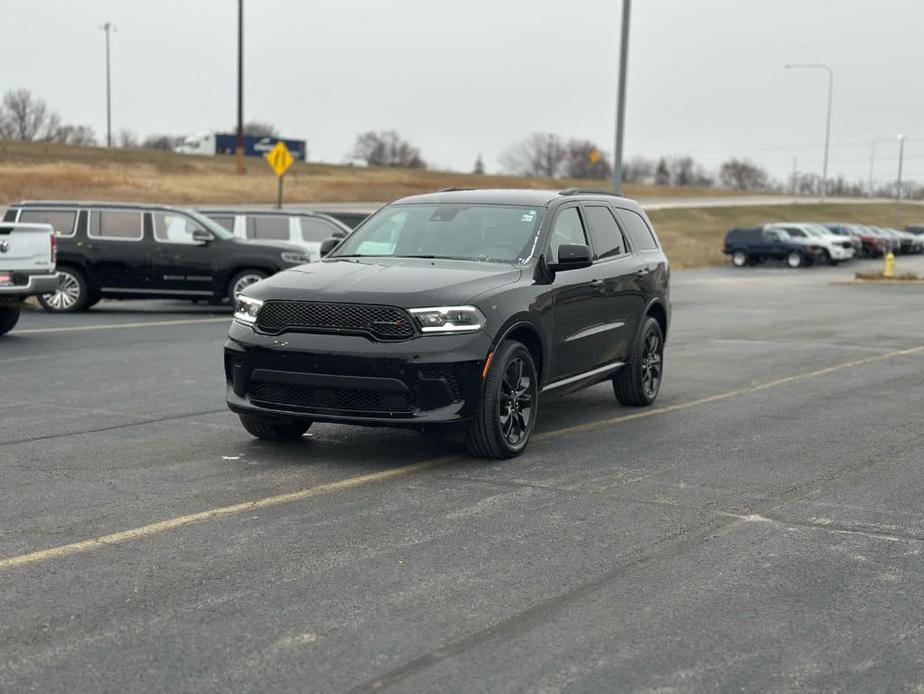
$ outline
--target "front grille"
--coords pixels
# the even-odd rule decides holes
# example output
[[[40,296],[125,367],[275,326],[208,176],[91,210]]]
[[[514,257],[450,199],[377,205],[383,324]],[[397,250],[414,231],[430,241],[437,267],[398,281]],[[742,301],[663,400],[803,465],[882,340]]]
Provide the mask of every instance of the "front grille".
[[[364,333],[383,340],[407,340],[415,334],[414,324],[410,315],[401,308],[380,305],[271,300],[265,302],[258,313],[256,324],[261,331],[274,334],[289,330],[294,331]]]
[[[257,382],[250,385],[249,393],[252,400],[261,402],[271,405],[291,408],[322,409],[374,412],[412,412],[415,408],[415,402],[412,394],[400,392],[385,392],[355,389],[324,389],[305,386]]]
[[[421,369],[420,377],[427,380],[441,380],[445,381],[451,395],[453,402],[458,402],[462,400],[462,390],[457,376],[452,369],[445,368]]]

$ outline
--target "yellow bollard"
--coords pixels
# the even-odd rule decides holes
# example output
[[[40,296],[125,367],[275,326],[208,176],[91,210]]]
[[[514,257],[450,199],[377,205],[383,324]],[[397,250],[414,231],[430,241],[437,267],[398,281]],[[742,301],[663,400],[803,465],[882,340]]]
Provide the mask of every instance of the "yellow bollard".
[[[891,250],[883,257],[885,258],[883,276],[886,278],[893,278],[895,273],[895,257]]]

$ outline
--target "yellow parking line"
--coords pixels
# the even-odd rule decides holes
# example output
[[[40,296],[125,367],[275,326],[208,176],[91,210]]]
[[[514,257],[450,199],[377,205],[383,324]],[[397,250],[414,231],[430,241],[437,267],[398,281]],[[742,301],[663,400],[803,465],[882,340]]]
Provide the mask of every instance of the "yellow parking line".
[[[399,468],[354,477],[293,492],[194,513],[115,533],[0,560],[0,570],[29,565],[105,547],[141,539],[201,522],[294,502],[330,493],[354,488],[368,484],[411,474],[418,471],[440,465],[457,458],[443,458],[414,464]]]
[[[380,472],[362,475],[293,492],[212,509],[78,542],[37,551],[0,560],[0,570],[24,566],[145,538],[201,522],[294,502],[339,491],[343,491],[437,467],[462,458],[447,456]],[[843,363],[679,404],[643,410],[631,414],[543,433],[534,438],[541,440],[611,426],[615,424],[692,408],[844,370],[924,351],[923,346],[900,350]]]
[[[33,334],[88,331],[135,328],[153,327],[224,322],[230,324],[231,316],[226,317],[197,319],[173,320],[142,322],[87,325],[68,327],[49,328],[14,330],[11,335]]]

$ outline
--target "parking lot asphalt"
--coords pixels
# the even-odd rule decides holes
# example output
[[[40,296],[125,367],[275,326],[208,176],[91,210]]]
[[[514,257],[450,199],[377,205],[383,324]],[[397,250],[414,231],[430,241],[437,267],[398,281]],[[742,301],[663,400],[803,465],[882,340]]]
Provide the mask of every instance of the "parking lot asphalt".
[[[468,459],[458,441],[425,438],[414,432],[315,425],[301,443],[277,444],[252,440],[225,407],[221,352],[229,311],[175,302],[104,302],[87,314],[60,317],[30,311],[0,347],[0,691],[332,691],[871,690],[922,691],[924,672],[924,286],[839,285],[873,260],[835,268],[721,268],[675,273],[664,388],[654,409],[620,408],[607,384],[542,404],[537,435],[524,456],[503,462]],[[900,270],[924,270],[923,260],[899,258]]]

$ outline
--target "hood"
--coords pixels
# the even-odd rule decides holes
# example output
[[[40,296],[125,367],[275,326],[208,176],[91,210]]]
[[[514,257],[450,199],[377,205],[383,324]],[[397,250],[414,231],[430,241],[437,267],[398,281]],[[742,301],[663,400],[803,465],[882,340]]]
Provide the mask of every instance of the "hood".
[[[256,298],[387,304],[406,308],[466,304],[478,295],[491,289],[518,281],[522,271],[512,265],[435,259],[387,258],[352,258],[348,259],[332,259],[297,267],[274,275],[247,290],[247,295]]]

